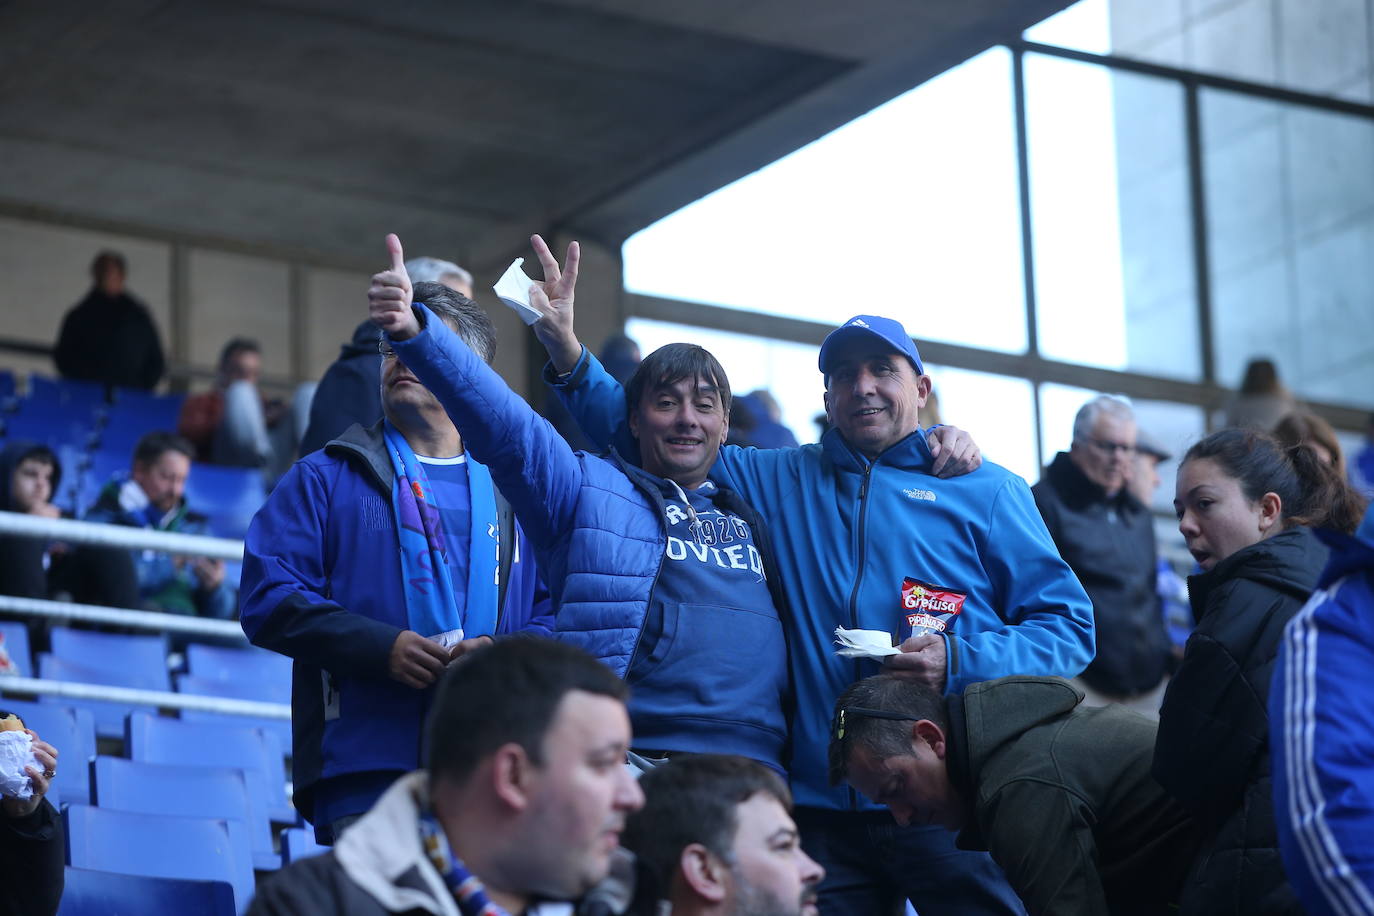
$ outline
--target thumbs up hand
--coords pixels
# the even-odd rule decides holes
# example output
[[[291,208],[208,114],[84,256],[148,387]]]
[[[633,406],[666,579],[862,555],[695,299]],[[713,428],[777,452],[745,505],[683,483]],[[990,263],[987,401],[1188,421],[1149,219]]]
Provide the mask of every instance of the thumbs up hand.
[[[401,242],[395,234],[388,234],[386,241],[391,263],[389,268],[372,276],[368,295],[370,319],[393,340],[406,340],[418,334],[420,330],[419,322],[412,309],[413,293],[412,285],[405,266]]]

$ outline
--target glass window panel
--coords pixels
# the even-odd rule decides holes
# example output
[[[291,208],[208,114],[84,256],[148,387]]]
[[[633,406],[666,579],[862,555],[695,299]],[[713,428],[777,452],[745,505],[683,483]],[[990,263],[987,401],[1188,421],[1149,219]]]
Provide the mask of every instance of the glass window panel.
[[[932,379],[934,392],[938,397],[939,417],[942,422],[960,427],[971,435],[986,459],[1001,465],[1032,483],[1039,477],[1035,447],[1033,387],[1024,379],[976,371],[927,364],[925,368]],[[922,417],[922,423],[929,423],[929,417]]]
[[[1374,124],[1367,120],[1205,89],[1200,96],[1213,307],[1214,354],[1219,382],[1237,385],[1249,360],[1262,357],[1275,361],[1283,381],[1302,398],[1374,407],[1374,175]]]
[[[1025,39],[1033,42],[1100,54],[1110,54],[1115,21],[1116,7],[1124,4],[1117,0],[1109,11],[1108,0],[1079,0],[1022,33]]]
[[[632,236],[623,247],[625,285],[631,291],[839,324],[856,313],[871,312],[898,316],[917,337],[1014,352],[1026,349],[1019,206],[1009,52],[996,47],[935,78],[798,151],[686,207]]]
[[[647,354],[665,344],[684,341],[699,344],[716,356],[728,375],[733,393],[742,394],[761,388],[769,389],[782,410],[782,423],[790,429],[800,443],[816,442],[819,430],[812,419],[824,411],[823,401],[824,385],[817,366],[818,347],[723,331],[644,319],[633,318],[626,323],[626,333],[639,344],[642,353]]]
[[[1025,58],[1033,243],[1040,352],[1047,357],[1090,365],[1194,380],[1201,376],[1182,88],[1173,82],[1035,54]]]

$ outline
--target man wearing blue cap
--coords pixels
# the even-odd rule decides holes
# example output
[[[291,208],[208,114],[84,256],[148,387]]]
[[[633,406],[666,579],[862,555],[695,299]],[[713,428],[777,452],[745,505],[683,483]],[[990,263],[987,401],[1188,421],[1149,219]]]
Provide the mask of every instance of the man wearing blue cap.
[[[826,379],[825,408],[831,427],[820,443],[793,449],[722,448],[710,478],[744,496],[769,527],[790,608],[787,637],[796,706],[791,719],[792,755],[789,772],[806,850],[826,868],[820,910],[862,916],[887,912],[899,894],[911,900],[923,915],[1024,912],[1000,871],[985,854],[959,851],[939,825],[899,826],[882,810],[827,782],[828,710],[850,681],[878,672],[875,663],[838,658],[832,642],[836,626],[911,635],[884,670],[957,694],[968,684],[1013,674],[1074,677],[1092,660],[1094,647],[1091,605],[1076,578],[1058,554],[1023,479],[990,462],[961,477],[938,476],[949,454],[937,455],[918,417],[931,388],[917,348],[897,320],[861,314],[830,333],[821,349],[819,366]],[[623,393],[575,339],[570,302],[533,325],[552,358],[546,374],[594,442],[612,442],[625,415]]]
[[[1368,764],[1374,756],[1374,683],[1369,673],[1374,663],[1374,636],[1369,625],[1374,616],[1374,510],[1371,506],[1354,537],[1323,529],[1314,532],[1332,551],[1309,603],[1287,624],[1269,699],[1276,820],[1284,869],[1306,912],[1315,916],[1374,913],[1374,770]]]

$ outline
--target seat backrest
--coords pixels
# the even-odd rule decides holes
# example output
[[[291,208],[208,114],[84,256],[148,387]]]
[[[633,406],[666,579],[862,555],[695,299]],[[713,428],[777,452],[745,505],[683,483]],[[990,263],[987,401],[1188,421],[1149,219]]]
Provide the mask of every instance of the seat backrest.
[[[323,854],[329,852],[331,848],[318,844],[315,840],[313,829],[299,828],[289,828],[281,832],[281,844],[283,863],[285,865],[298,860]]]
[[[292,684],[289,674],[285,679],[266,677],[262,678],[242,677],[223,679],[201,677],[194,674],[179,674],[174,677],[178,692],[207,696],[219,696],[228,698],[287,704],[291,701]]]
[[[0,707],[18,715],[27,726],[58,751],[59,765],[52,784],[58,799],[66,802],[89,803],[91,797],[89,761],[96,756],[96,730],[91,710],[63,705],[19,701],[0,698]]]
[[[265,809],[272,820],[294,823],[295,815],[286,798],[282,750],[276,736],[255,728],[215,722],[191,722],[154,715],[146,712],[134,712],[127,719],[126,752],[132,760],[158,763],[236,767],[259,774],[256,779],[249,775],[249,790],[261,793]]]
[[[234,888],[226,881],[180,879],[123,874],[68,866],[65,870],[65,884],[57,916],[180,916],[185,913],[200,916],[235,916]]]
[[[67,663],[49,653],[39,653],[38,661],[40,676],[45,679],[100,685],[162,691],[168,691],[167,676],[164,669],[161,681],[150,675],[134,671],[123,671],[93,668]],[[97,736],[107,738],[117,738],[123,735],[125,717],[137,707],[121,703],[93,700],[61,698],[45,695],[39,698],[44,703],[56,702],[90,711],[94,718]]]
[[[22,621],[5,620],[0,622],[0,640],[11,662],[15,665],[20,676],[33,677],[34,671],[27,624]]]
[[[119,811],[84,805],[67,805],[64,811],[69,864],[75,867],[156,877],[221,880],[233,885],[236,912],[243,912],[253,894],[254,881],[250,843],[245,823],[236,819],[187,817]]]
[[[188,673],[197,677],[218,681],[261,680],[285,683],[289,687],[292,677],[292,661],[289,657],[257,647],[233,648],[192,643],[186,647]]]
[[[219,537],[241,538],[246,532],[251,519],[266,501],[266,489],[261,470],[253,468],[239,468],[193,463],[185,488],[186,501],[190,508],[207,516],[209,532]]]
[[[99,755],[92,763],[92,803],[102,808],[145,813],[240,819],[248,825],[251,844],[255,854],[272,854],[272,834],[263,801],[250,792],[244,768],[151,763]]]
[[[167,683],[167,641],[164,635],[140,635],[98,632],[57,626],[50,631],[51,653],[66,662],[94,669],[147,672],[155,679]]]

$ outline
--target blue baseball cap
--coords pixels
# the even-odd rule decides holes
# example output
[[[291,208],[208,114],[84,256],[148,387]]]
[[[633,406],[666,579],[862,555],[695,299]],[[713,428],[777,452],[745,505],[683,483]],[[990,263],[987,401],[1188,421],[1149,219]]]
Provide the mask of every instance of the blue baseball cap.
[[[831,365],[843,344],[854,337],[863,335],[878,339],[895,351],[907,357],[919,375],[924,373],[922,361],[917,348],[912,339],[906,332],[901,323],[893,319],[869,315],[859,315],[852,318],[828,334],[821,347],[818,362],[820,370],[828,381],[831,371]]]

